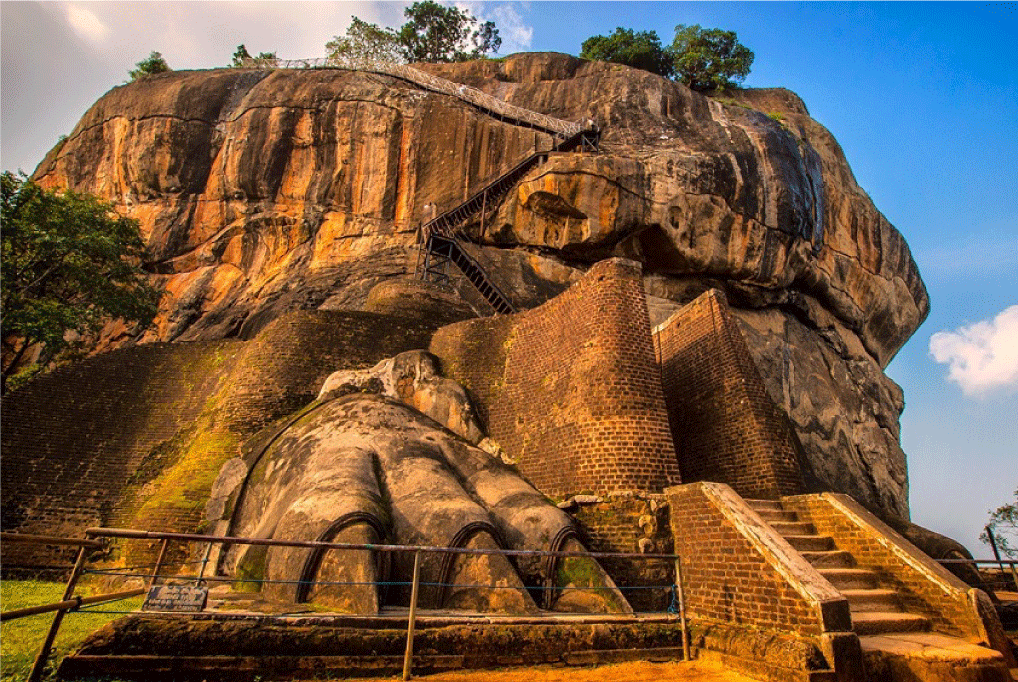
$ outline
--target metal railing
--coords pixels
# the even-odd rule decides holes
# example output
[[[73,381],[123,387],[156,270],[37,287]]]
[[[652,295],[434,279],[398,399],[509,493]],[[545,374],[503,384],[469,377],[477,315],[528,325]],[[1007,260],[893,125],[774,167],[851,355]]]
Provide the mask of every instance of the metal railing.
[[[395,77],[412,83],[425,89],[459,98],[500,118],[519,122],[563,138],[572,137],[583,130],[583,124],[563,120],[514,105],[489,95],[476,88],[451,81],[417,69],[410,65],[391,61],[362,58],[324,58],[290,60],[245,58],[239,68],[272,69],[333,69],[370,72]]]
[[[996,590],[1004,590],[1011,591],[1018,590],[1018,560],[996,558],[992,559],[939,559],[938,562],[948,568],[952,565],[968,565],[973,567],[980,575],[985,584]],[[999,577],[995,579],[989,577],[986,568],[980,570],[979,566],[988,567],[997,567]]]
[[[88,597],[74,596],[75,588],[84,568],[85,561],[90,550],[100,550],[104,548],[102,543],[90,538],[76,539],[44,535],[0,533],[0,542],[14,542],[50,545],[67,545],[79,547],[77,555],[61,601],[53,603],[6,611],[0,614],[0,622],[51,612],[56,612],[34,662],[28,680],[32,682],[38,682],[42,677],[48,657],[65,614],[86,605],[112,602],[143,594],[145,589],[136,589]]]
[[[674,583],[658,585],[620,586],[615,585],[571,587],[545,584],[539,587],[525,586],[527,590],[579,590],[589,593],[614,594],[613,590],[662,590],[673,599],[666,611],[680,621],[683,657],[689,660],[689,646],[680,556],[673,554],[548,551],[307,541],[162,532],[109,528],[89,528],[84,539],[73,539],[3,533],[3,542],[36,542],[79,546],[79,550],[61,601],[2,613],[5,620],[54,611],[54,619],[33,666],[28,682],[37,682],[41,677],[64,615],[90,605],[104,604],[150,592],[161,582],[184,582],[198,585],[212,583],[246,583],[327,586],[373,586],[377,589],[392,585],[410,588],[407,638],[403,667],[403,680],[409,679],[412,670],[414,633],[418,617],[420,587],[444,589],[449,587],[499,589],[519,589],[519,587],[490,584],[472,585],[453,583],[421,581],[421,557],[432,553],[451,558],[456,555],[500,555],[510,560],[543,559],[550,562],[565,558],[615,559],[671,561],[674,566]],[[320,557],[328,550],[368,550],[387,554],[413,553],[413,568],[410,582],[395,580],[367,582],[339,581],[317,581],[313,575],[295,580],[275,580],[263,578],[205,575],[213,544],[225,549],[233,545],[245,545],[314,549]],[[85,564],[89,552],[106,547],[99,539],[159,541],[159,550],[154,564],[130,567],[86,569]],[[147,587],[88,597],[74,596],[79,579],[86,574],[144,580]],[[166,573],[168,549],[171,542],[206,545],[203,560],[172,565],[200,565],[196,573]],[[100,611],[91,608],[91,612],[124,614],[128,611]],[[156,616],[161,612],[145,612]]]

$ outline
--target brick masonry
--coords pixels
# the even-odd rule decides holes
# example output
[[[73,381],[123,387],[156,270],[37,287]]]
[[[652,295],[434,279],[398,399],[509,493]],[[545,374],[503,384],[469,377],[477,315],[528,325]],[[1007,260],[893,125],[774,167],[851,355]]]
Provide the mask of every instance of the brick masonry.
[[[815,609],[735,526],[699,485],[684,485],[669,489],[667,494],[676,553],[683,557],[683,580],[688,607],[694,616],[705,620],[755,628],[770,628],[805,635],[818,636],[824,633],[824,626]]]
[[[662,382],[683,481],[706,480],[725,483],[745,497],[771,499],[804,492],[800,468],[801,448],[787,417],[769,396],[736,321],[729,310],[724,294],[711,289],[677,312],[654,331],[654,346],[661,366]]]
[[[89,525],[113,525],[185,532],[201,531],[205,503],[222,463],[239,453],[241,443],[263,427],[314,400],[323,381],[334,370],[368,367],[399,352],[425,347],[440,321],[363,312],[303,312],[290,313],[275,320],[252,340],[203,343],[152,344],[110,352],[55,371],[4,397],[2,408],[2,523],[5,531],[79,537]],[[52,564],[64,561],[74,550],[4,543],[4,566]],[[151,555],[151,546],[136,550]]]
[[[536,309],[510,316],[468,321],[442,328],[432,340],[431,351],[441,359],[444,373],[467,387],[490,434],[532,482],[545,494],[558,498],[581,492],[604,493],[629,490],[657,493],[680,480],[651,335],[639,264],[621,258],[601,261],[567,291]]]

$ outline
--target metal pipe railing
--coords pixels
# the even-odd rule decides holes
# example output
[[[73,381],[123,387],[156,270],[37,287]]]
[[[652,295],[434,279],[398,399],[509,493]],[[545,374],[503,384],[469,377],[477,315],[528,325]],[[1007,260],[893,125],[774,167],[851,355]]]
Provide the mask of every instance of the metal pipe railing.
[[[207,543],[206,556],[200,563],[198,582],[216,582],[232,579],[215,576],[203,577],[211,544],[295,547],[328,550],[367,550],[387,552],[414,552],[414,568],[411,583],[397,583],[411,586],[410,606],[407,625],[407,640],[403,669],[403,680],[409,679],[412,673],[414,632],[416,623],[419,589],[422,585],[431,586],[435,583],[421,583],[421,555],[428,552],[470,555],[501,555],[509,557],[567,557],[653,559],[674,561],[676,575],[675,582],[671,585],[680,620],[684,660],[690,658],[681,562],[677,555],[661,553],[589,552],[495,549],[362,543],[348,543],[273,539],[165,532],[115,528],[88,528],[83,539],[76,539],[4,533],[3,541],[19,541],[80,546],[77,556],[61,602],[8,611],[2,615],[2,621],[50,612],[55,612],[49,631],[34,663],[29,682],[40,680],[64,615],[86,605],[99,604],[140,595],[151,590],[159,578],[184,578],[193,581],[193,576],[164,576],[161,572],[170,542]],[[137,577],[145,579],[147,587],[88,597],[74,596],[75,587],[83,572],[88,550],[105,547],[97,538],[160,541],[158,557],[150,573],[120,573],[108,570],[96,572],[121,577]],[[322,582],[327,585],[372,584],[377,583],[356,583]],[[277,580],[259,580],[265,583],[289,583],[297,581]],[[574,589],[612,589],[616,588],[578,587]],[[674,605],[668,610],[675,614]],[[481,584],[468,587],[486,587]],[[651,588],[669,587],[658,585]],[[494,590],[499,586],[489,585]]]

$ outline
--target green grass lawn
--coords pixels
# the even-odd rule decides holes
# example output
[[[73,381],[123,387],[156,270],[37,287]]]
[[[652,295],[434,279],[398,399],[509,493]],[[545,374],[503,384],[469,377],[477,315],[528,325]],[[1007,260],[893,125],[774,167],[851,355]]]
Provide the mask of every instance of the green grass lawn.
[[[5,682],[14,682],[27,679],[35,658],[52,621],[53,612],[4,622],[0,627],[0,681]],[[90,612],[90,609],[107,611],[112,610],[124,611],[139,609],[144,598],[140,596],[130,599],[87,607],[79,612],[69,612],[64,618],[49,660],[52,671],[62,658],[75,649],[87,635],[120,615],[116,614]],[[3,611],[56,602],[62,599],[65,583],[46,582],[26,580],[2,580],[0,584],[0,603]],[[86,588],[81,594],[90,594]]]

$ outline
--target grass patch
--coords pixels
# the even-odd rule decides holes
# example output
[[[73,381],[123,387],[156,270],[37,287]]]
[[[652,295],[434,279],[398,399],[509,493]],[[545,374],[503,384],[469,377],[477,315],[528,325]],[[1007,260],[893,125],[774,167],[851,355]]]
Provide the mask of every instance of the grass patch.
[[[53,613],[47,613],[5,622],[0,627],[0,679],[4,682],[16,682],[27,679],[33,663],[52,621]],[[66,613],[49,660],[51,674],[45,679],[54,679],[53,671],[62,659],[74,650],[88,635],[107,623],[119,617],[119,614],[90,612],[87,606],[83,611]],[[66,583],[25,580],[2,580],[0,584],[0,601],[3,611],[56,602],[62,598]],[[139,609],[144,597],[139,597],[106,604],[94,605],[91,609],[125,611]],[[85,588],[79,593],[90,594],[89,589]]]

